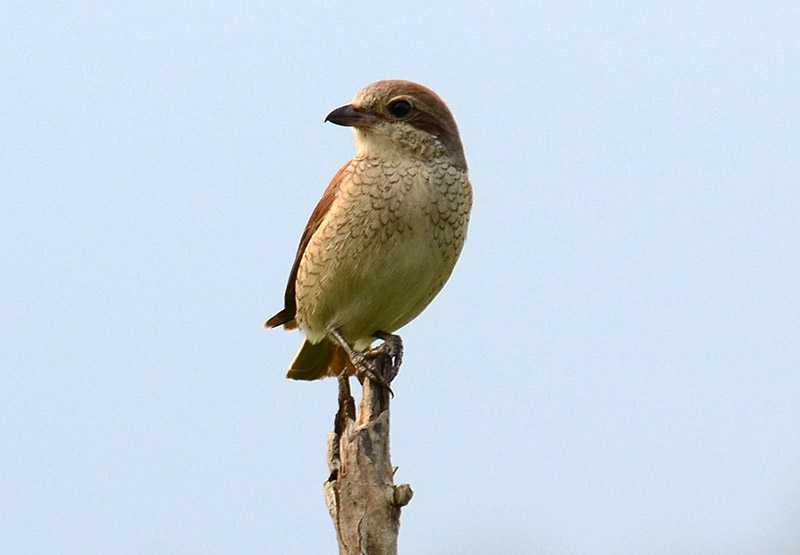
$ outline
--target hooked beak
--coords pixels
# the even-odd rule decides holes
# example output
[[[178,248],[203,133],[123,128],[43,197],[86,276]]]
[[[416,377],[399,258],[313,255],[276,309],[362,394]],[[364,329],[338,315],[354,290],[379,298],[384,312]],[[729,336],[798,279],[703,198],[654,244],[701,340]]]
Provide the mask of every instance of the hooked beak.
[[[372,125],[377,120],[376,116],[369,112],[357,110],[352,104],[348,104],[335,109],[326,116],[325,121],[329,121],[337,125],[355,127],[364,127]]]

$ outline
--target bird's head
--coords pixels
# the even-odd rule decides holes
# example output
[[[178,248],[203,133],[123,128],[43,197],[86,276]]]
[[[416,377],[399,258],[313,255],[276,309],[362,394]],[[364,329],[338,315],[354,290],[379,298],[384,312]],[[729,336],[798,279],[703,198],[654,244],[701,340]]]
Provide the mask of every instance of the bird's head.
[[[400,80],[383,80],[372,84],[359,91],[350,104],[335,109],[326,117],[326,121],[354,128],[359,155],[394,158],[443,159],[460,168],[466,169],[466,163],[456,123],[446,104],[430,89],[412,82]]]

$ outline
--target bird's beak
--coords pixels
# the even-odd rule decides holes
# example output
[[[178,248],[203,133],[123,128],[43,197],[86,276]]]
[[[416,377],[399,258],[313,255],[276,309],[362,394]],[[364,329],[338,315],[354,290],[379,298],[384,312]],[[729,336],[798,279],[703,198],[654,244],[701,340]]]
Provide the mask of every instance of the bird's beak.
[[[372,125],[377,119],[375,115],[369,112],[359,110],[351,104],[340,107],[329,113],[325,119],[326,122],[329,121],[337,125],[355,127],[364,127]]]

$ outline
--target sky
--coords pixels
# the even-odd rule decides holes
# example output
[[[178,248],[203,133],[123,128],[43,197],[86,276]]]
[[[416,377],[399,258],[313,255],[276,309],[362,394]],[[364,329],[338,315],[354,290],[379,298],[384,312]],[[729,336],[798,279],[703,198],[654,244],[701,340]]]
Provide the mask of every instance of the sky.
[[[410,483],[416,494],[401,516],[400,551],[413,554],[678,553],[797,553],[800,546],[800,12],[792,2],[607,3],[411,2],[402,3],[4,2],[0,14],[0,553],[334,553],[337,542],[323,496],[326,442],[336,408],[336,381],[301,383],[284,379],[302,336],[260,328],[282,306],[284,286],[304,224],[331,177],[355,152],[350,130],[322,122],[327,113],[376,80],[395,77],[417,81],[437,91],[457,118],[476,195],[467,244],[449,284],[421,316],[401,330],[407,350],[392,404],[392,456],[398,483]]]

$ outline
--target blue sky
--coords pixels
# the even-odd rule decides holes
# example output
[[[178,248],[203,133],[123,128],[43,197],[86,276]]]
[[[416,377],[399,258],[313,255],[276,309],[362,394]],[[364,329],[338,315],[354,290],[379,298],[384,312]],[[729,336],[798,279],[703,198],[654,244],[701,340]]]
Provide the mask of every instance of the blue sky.
[[[328,181],[355,150],[350,131],[322,122],[327,113],[379,78],[404,78],[424,83],[445,98],[459,123],[476,195],[468,243],[450,283],[424,314],[402,330],[407,352],[393,404],[393,461],[417,494],[403,513],[400,546],[404,553],[792,553],[800,549],[800,102],[800,13],[792,3],[557,3],[292,3],[9,3],[0,8],[0,248],[0,439],[0,551],[34,553],[331,553],[336,542],[323,497],[325,444],[337,402],[335,382],[295,383],[283,377],[301,337],[259,327],[281,305],[285,281],[305,222]]]

